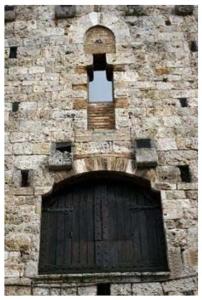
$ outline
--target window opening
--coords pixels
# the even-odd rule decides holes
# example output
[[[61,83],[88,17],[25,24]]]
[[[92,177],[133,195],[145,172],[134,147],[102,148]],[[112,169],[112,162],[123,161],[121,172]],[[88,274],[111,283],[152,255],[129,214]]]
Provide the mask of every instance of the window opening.
[[[182,182],[191,182],[191,175],[190,170],[188,165],[181,165],[183,166],[178,166],[179,170],[180,170],[180,174]]]
[[[88,75],[89,83],[88,87],[89,95],[89,101],[92,102],[112,102],[113,100],[113,76],[112,67],[106,63],[106,54],[94,54],[93,57],[93,66],[88,67]]]
[[[97,295],[110,295],[111,293],[110,288],[110,284],[108,283],[100,283],[102,284],[97,284]]]
[[[10,47],[10,51],[9,58],[17,58],[17,47]]]
[[[30,185],[29,180],[29,170],[21,170],[21,187],[28,187]]]
[[[19,102],[13,102],[12,105],[12,112],[17,112],[19,109]]]

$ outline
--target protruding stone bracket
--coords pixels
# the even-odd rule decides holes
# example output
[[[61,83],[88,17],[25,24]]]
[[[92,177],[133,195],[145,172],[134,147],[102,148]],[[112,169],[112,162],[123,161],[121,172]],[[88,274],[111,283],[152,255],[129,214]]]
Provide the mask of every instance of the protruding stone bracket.
[[[60,170],[64,170],[64,169],[68,170],[72,168],[72,160],[71,143],[69,142],[65,143],[59,143],[53,144],[52,151],[48,161],[48,166],[50,170],[56,170],[54,171]]]
[[[128,16],[142,16],[146,15],[145,12],[144,6],[140,5],[127,5],[127,9],[125,13],[127,17]]]
[[[191,15],[193,14],[194,6],[192,5],[176,5],[175,8],[175,14],[177,15],[184,16]]]
[[[138,139],[135,141],[136,157],[136,163],[137,167],[141,168],[152,167],[156,167],[157,165],[158,160],[157,151],[156,152],[154,141],[149,139]],[[142,140],[142,144],[141,142]]]
[[[56,6],[55,7],[55,18],[58,19],[72,18],[75,17],[76,13],[76,6],[74,5],[58,5]]]
[[[5,8],[5,20],[6,22],[10,22],[15,21],[16,17],[16,15],[15,6],[6,5]]]

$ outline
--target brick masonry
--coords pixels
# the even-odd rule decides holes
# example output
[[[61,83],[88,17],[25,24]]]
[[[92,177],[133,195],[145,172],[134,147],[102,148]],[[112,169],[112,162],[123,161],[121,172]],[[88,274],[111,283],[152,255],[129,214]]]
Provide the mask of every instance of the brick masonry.
[[[97,282],[110,282],[112,295],[190,295],[197,294],[197,99],[197,63],[198,53],[190,46],[193,41],[197,41],[197,7],[151,6],[72,6],[63,11],[53,6],[14,6],[12,11],[6,11],[5,36],[5,188],[6,194],[5,217],[5,295],[97,295]],[[41,206],[41,197],[52,189],[53,184],[75,175],[98,170],[103,170],[123,172],[149,180],[153,188],[161,191],[165,231],[168,250],[169,274],[130,274],[77,277],[62,279],[41,278],[38,274]],[[116,50],[106,54],[107,63],[113,65],[114,75],[114,129],[89,129],[88,124],[88,92],[86,66],[92,65],[92,53],[86,53],[84,47],[86,32],[95,25],[107,27],[114,34]],[[67,141],[72,143],[73,160],[71,169],[51,170],[48,166],[54,143]],[[140,168],[136,163],[135,139],[150,138],[154,144],[157,166]],[[191,182],[182,182],[178,165],[188,165],[191,173]],[[29,170],[30,187],[21,187],[21,170]],[[17,58],[9,58],[11,47],[17,47]],[[187,98],[187,107],[181,107],[180,98]],[[18,102],[19,109],[15,112],[12,108],[13,102]]]

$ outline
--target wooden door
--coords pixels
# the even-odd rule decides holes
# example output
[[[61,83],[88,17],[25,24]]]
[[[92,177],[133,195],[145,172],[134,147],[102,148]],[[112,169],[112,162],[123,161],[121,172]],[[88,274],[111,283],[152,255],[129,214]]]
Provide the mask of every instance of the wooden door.
[[[124,181],[116,178],[103,178],[98,176],[94,179],[79,181],[57,192],[43,201],[42,209],[41,238],[39,269],[40,274],[49,273],[74,273],[97,272],[120,271],[162,271],[167,270],[166,250],[163,227],[160,199],[158,195],[148,190],[143,190],[131,182]]]

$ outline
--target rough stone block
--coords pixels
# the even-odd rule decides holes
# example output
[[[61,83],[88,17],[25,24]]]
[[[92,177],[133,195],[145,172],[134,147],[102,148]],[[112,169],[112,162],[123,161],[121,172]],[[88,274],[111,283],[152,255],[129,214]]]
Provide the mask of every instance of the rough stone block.
[[[176,15],[184,16],[191,15],[193,14],[194,6],[192,5],[176,5],[175,7],[175,11]]]
[[[5,295],[8,296],[22,296],[31,295],[31,285],[30,287],[28,286],[29,287],[23,286],[5,286]]]
[[[162,284],[162,288],[163,286],[164,293],[172,292],[177,293],[184,292],[192,290],[197,290],[197,287],[193,279],[194,278],[184,278],[186,279],[173,280],[163,283]]]
[[[132,287],[133,295],[152,296],[156,296],[163,295],[163,291],[160,283],[155,283],[155,282],[153,283],[136,283],[132,285]]]
[[[56,152],[49,157],[49,159],[48,164],[50,169],[52,170],[67,169],[71,169],[72,165],[72,157],[71,153],[64,151],[66,152],[61,152],[56,150]]]
[[[162,151],[174,150],[178,149],[177,148],[176,142],[174,138],[160,138],[159,140],[158,138],[157,144],[157,148]]]
[[[141,149],[136,149],[136,163],[138,167],[155,167],[157,166],[158,158],[157,154],[156,149],[152,148],[149,149],[145,148],[139,148]]]
[[[127,9],[125,13],[127,17],[128,16],[143,16],[145,15],[145,11],[144,6],[138,5],[127,5]]]
[[[198,252],[197,248],[192,248],[194,247],[187,249],[183,252],[183,257],[185,265],[186,265],[193,268],[193,269],[197,271],[198,265]]]
[[[10,22],[15,21],[16,17],[16,13],[15,10],[10,10],[12,11],[5,11],[5,20],[6,22]]]
[[[59,288],[55,288],[51,287],[50,290],[50,295],[53,296],[60,296],[61,294],[61,289]]]
[[[77,295],[77,288],[75,287],[67,287],[65,288],[61,288],[61,294],[62,296],[73,295]]]
[[[49,288],[41,287],[36,287],[34,288],[33,289],[33,295],[36,296],[47,296],[51,293],[49,293]]]
[[[131,285],[132,284],[123,284],[119,283],[121,284],[111,284],[111,294],[112,296],[115,295],[113,296],[118,295],[116,296],[121,295],[125,296],[130,295],[132,294]]]
[[[78,287],[78,295],[82,296],[83,294],[83,296],[88,295],[96,295],[97,293],[97,286],[95,285],[91,286],[88,286]]]
[[[169,220],[176,219],[181,219],[183,216],[183,212],[182,205],[180,201],[172,200],[166,200],[164,201],[163,202],[163,214],[165,219],[171,219]]]
[[[55,7],[55,17],[58,19],[71,18],[75,17],[76,13],[76,6],[74,5],[58,5],[56,6]]]

